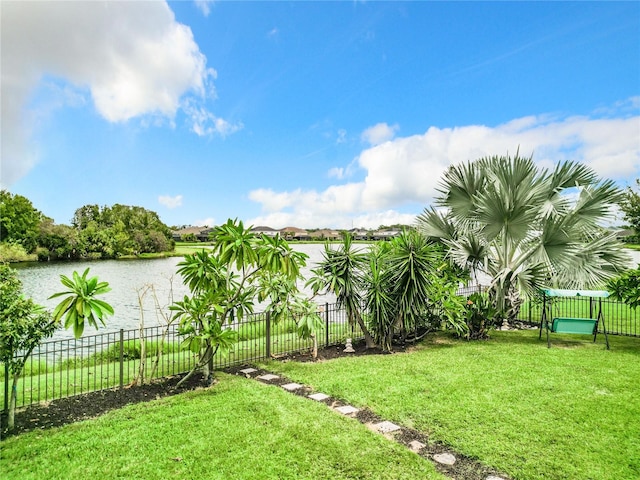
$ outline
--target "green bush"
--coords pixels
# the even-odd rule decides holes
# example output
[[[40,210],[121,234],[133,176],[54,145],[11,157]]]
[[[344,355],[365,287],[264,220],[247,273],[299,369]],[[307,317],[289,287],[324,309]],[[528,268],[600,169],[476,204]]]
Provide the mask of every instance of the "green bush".
[[[499,318],[497,315],[497,311],[491,303],[487,295],[475,293],[468,297],[465,307],[464,318],[468,329],[466,335],[467,339],[480,339],[487,338],[489,330],[498,326]]]
[[[3,263],[7,262],[8,263],[28,261],[32,261],[36,260],[36,255],[28,254],[23,246],[17,243],[9,242],[2,242],[0,245],[0,262]]]
[[[607,288],[613,299],[620,301],[628,305],[634,309],[640,305],[640,268],[634,270],[630,270],[615,278],[610,280],[607,284]]]

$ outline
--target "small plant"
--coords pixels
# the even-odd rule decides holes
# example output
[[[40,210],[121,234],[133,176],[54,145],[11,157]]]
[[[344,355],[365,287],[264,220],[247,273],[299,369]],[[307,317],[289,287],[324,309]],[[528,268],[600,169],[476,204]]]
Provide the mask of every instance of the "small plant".
[[[634,270],[630,270],[615,278],[610,280],[607,284],[607,288],[610,293],[612,298],[620,301],[628,305],[635,310],[640,304],[640,267]]]
[[[84,330],[85,320],[91,325],[98,329],[97,320],[104,326],[104,316],[113,315],[114,311],[109,304],[94,297],[111,291],[108,282],[99,282],[97,276],[87,279],[89,268],[80,276],[77,272],[73,271],[73,280],[61,274],[61,283],[70,290],[52,294],[49,299],[66,296],[53,311],[53,318],[56,323],[65,317],[64,328],[72,327],[76,338],[81,337]]]
[[[487,296],[477,293],[475,293],[468,297],[465,307],[464,317],[467,328],[465,336],[468,339],[481,339],[488,338],[488,333],[490,329],[496,327],[499,320],[497,309],[493,306]]]

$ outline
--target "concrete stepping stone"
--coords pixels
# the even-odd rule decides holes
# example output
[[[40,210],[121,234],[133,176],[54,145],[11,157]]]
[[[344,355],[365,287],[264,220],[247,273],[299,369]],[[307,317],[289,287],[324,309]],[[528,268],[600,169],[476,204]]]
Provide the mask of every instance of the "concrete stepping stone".
[[[414,440],[409,443],[409,447],[412,452],[417,453],[421,450],[427,446],[423,443],[417,440]]]
[[[450,466],[455,464],[456,460],[455,456],[449,453],[442,453],[438,454],[434,454],[433,457],[434,461],[435,461],[441,464],[448,465]]]
[[[267,374],[257,377],[258,379],[266,381],[271,381],[280,378],[278,375],[270,374]]]
[[[354,407],[349,405],[344,405],[346,406],[336,407],[335,410],[344,415],[349,415],[357,413],[359,411],[358,409]]]
[[[329,398],[329,395],[322,393],[316,393],[308,396],[310,399],[318,401],[323,401]]]
[[[258,371],[257,369],[253,368],[245,368],[247,369],[240,370],[240,374],[241,373],[245,375],[249,375]]]
[[[379,432],[384,433],[391,433],[397,431],[401,429],[401,427],[389,421],[384,421],[374,425]]]
[[[296,383],[288,383],[290,384],[286,384],[282,385],[282,388],[288,391],[292,392],[299,389],[303,387],[303,385]]]
[[[485,479],[488,480],[506,480],[503,478],[498,476],[492,475],[489,476]]]

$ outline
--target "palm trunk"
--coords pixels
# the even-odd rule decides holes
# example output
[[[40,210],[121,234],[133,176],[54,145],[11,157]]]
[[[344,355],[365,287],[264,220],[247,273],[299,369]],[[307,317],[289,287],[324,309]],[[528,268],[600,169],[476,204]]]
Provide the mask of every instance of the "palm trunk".
[[[378,346],[370,333],[367,328],[359,313],[355,313],[356,321],[360,328],[363,333],[365,340],[367,349],[375,348]]]

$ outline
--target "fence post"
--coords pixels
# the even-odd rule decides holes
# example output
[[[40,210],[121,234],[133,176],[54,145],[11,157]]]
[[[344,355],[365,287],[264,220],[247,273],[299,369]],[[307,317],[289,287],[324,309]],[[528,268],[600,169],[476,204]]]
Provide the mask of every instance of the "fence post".
[[[589,311],[590,309],[589,316],[590,314],[589,318],[593,319],[593,298],[591,297],[589,297]]]
[[[5,363],[5,369],[4,377],[5,375],[4,392],[4,397],[3,412],[8,415],[9,405],[9,367],[8,363]]]
[[[266,329],[265,333],[266,349],[266,356],[268,359],[271,355],[271,351],[270,326],[271,328],[270,319],[270,312],[266,312]]]
[[[325,302],[325,344],[328,348],[329,344],[329,313],[328,308],[329,304]]]
[[[124,330],[120,328],[119,343],[119,384],[121,389],[123,387],[124,365],[123,367],[124,355]]]

